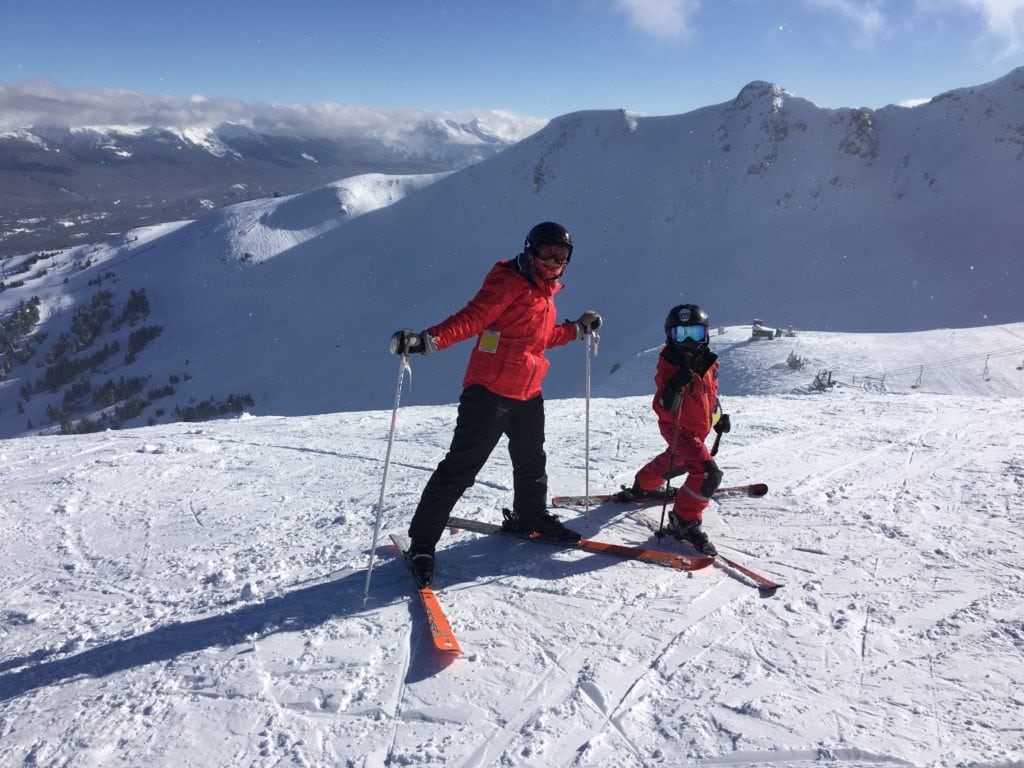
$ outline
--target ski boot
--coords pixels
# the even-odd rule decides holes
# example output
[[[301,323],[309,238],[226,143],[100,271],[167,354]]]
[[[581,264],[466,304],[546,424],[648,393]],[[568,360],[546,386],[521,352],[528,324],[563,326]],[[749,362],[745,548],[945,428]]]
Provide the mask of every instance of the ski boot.
[[[713,557],[717,556],[717,550],[711,542],[703,529],[700,521],[685,521],[674,514],[669,514],[669,521],[666,527],[667,533],[678,540],[687,542],[701,553]]]
[[[435,549],[433,545],[419,544],[412,541],[407,555],[414,578],[420,585],[425,587],[431,585],[435,564]]]
[[[647,500],[668,501],[672,501],[675,497],[676,489],[664,487],[652,490],[647,490],[635,483],[629,489],[625,485],[621,486],[621,490],[612,496],[612,500],[619,503],[627,503]]]
[[[546,538],[568,543],[574,543],[582,539],[581,535],[564,526],[557,517],[546,510],[539,511],[531,515],[524,516],[507,509],[503,509],[503,518],[502,529],[518,533],[536,533]]]

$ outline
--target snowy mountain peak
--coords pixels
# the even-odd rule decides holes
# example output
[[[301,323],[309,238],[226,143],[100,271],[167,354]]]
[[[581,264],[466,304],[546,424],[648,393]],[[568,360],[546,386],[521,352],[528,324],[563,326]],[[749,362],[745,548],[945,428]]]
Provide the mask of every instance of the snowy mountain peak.
[[[784,99],[793,95],[784,90],[781,86],[763,81],[753,81],[744,86],[731,104],[732,109],[739,110],[745,110],[756,106],[775,113],[783,109]]]
[[[212,209],[250,199],[303,192],[340,179],[369,172],[400,174],[448,172],[488,158],[544,124],[498,113],[474,121],[454,120],[389,121],[341,136],[306,138],[286,135],[289,125],[275,126],[262,133],[245,122],[196,122],[178,125],[120,123],[2,129],[0,137],[0,213],[0,257],[103,239],[112,233],[159,221],[196,218]]]
[[[44,147],[45,143],[41,137],[29,130],[23,129],[2,127],[0,123],[0,141],[6,141],[24,143]]]

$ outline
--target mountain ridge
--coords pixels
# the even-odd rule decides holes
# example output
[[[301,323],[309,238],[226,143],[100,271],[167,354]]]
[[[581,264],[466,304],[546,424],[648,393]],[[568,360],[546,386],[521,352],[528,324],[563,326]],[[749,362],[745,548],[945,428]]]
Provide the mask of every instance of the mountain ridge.
[[[298,193],[343,178],[373,171],[394,174],[446,172],[464,167],[499,152],[526,129],[488,128],[479,118],[466,121],[436,118],[388,131],[368,131],[338,137],[265,133],[234,123],[180,125],[40,126],[0,129],[0,256],[65,247],[80,242],[96,241],[143,224],[195,218],[224,206],[253,199]]]
[[[709,309],[712,325],[740,325],[760,316],[770,325],[822,331],[883,332],[1012,324],[1022,321],[1020,243],[1024,238],[1024,164],[1016,137],[1024,134],[1024,68],[992,83],[949,92],[917,108],[826,109],[758,80],[742,89],[735,100],[678,116],[644,117],[618,109],[565,114],[501,153],[459,170],[427,178],[359,176],[296,196],[253,202],[147,236],[144,248],[125,239],[63,252],[31,264],[36,273],[0,295],[5,311],[37,294],[42,297],[40,357],[97,290],[84,284],[112,270],[114,302],[128,302],[130,290],[147,289],[155,321],[164,329],[130,365],[100,365],[99,377],[144,370],[153,384],[189,374],[173,402],[181,408],[234,394],[253,394],[256,413],[313,413],[381,407],[382,388],[395,376],[385,341],[397,327],[426,328],[460,308],[473,296],[491,263],[517,254],[530,225],[551,218],[573,231],[577,247],[557,303],[562,318],[593,308],[606,318],[594,382],[600,388],[613,369],[660,342],[664,312],[673,304],[694,301]],[[458,394],[469,343],[434,358],[417,360],[412,404],[450,403]],[[544,391],[549,398],[582,392],[581,347],[572,345],[549,352],[553,363]],[[38,379],[38,358],[8,373],[12,380]],[[37,426],[41,409],[61,393],[36,392],[31,406]],[[1,408],[11,414],[18,399],[8,380]],[[344,210],[346,195],[366,201],[354,216]]]

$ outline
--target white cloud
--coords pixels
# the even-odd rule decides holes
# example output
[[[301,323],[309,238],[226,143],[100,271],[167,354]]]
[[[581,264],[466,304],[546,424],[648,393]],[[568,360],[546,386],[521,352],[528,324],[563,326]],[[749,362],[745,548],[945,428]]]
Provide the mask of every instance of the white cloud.
[[[287,136],[340,138],[358,136],[387,139],[401,135],[424,122],[447,120],[467,123],[475,119],[499,136],[512,140],[525,137],[542,127],[547,120],[491,110],[449,112],[408,109],[375,109],[331,102],[295,106],[266,103],[250,103],[228,98],[208,98],[200,94],[183,97],[147,95],[120,89],[68,90],[49,79],[0,84],[0,125],[13,128],[99,126],[147,126],[182,128],[230,123],[245,126],[262,133]]]
[[[1003,58],[1018,54],[1022,49],[1024,41],[1024,0],[944,0],[945,7],[957,6],[977,11],[981,16],[989,34],[1004,41],[1004,48],[998,55]],[[933,9],[934,3],[921,2],[921,7],[927,10]]]
[[[860,42],[869,46],[877,39],[887,33],[889,29],[889,23],[881,9],[882,3],[878,0],[802,0],[806,5],[835,13],[853,24]]]
[[[989,35],[1003,41],[1003,47],[997,54],[999,58],[1006,58],[1020,53],[1024,46],[1024,0],[917,0],[914,7],[919,12],[925,14],[937,14],[954,9],[972,11],[980,16]],[[887,15],[884,0],[801,0],[805,6],[834,13],[851,23],[856,30],[858,40],[868,47],[878,39],[888,34],[897,23],[893,17],[897,16],[898,4],[889,4],[893,9],[891,14]]]
[[[690,31],[690,21],[700,8],[700,0],[614,0],[615,6],[627,16],[632,24],[643,32],[661,40],[677,40],[688,36]]]

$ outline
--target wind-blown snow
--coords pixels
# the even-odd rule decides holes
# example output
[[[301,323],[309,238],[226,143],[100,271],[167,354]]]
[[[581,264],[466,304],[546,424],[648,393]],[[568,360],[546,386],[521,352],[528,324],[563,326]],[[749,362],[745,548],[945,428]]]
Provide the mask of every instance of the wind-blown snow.
[[[722,355],[722,382],[748,392],[723,398],[734,425],[718,454],[727,482],[767,481],[768,497],[712,504],[705,525],[722,552],[786,584],[769,600],[732,572],[714,567],[690,574],[607,557],[461,532],[441,539],[435,586],[465,653],[455,660],[432,653],[404,566],[384,536],[378,549],[368,604],[362,599],[391,416],[390,409],[308,417],[254,417],[66,437],[28,437],[0,442],[5,501],[1,507],[0,732],[4,765],[203,766],[354,765],[564,766],[745,765],[794,766],[814,761],[853,766],[1022,765],[1024,615],[1022,559],[1024,354],[990,360],[990,382],[1002,381],[997,397],[978,394],[976,364],[925,371],[920,388],[882,391],[875,382],[798,395],[784,342],[826,359],[836,371],[865,370],[967,336],[980,350],[1019,346],[1023,326],[915,334],[819,335],[745,343],[746,328],[729,327],[711,343]],[[383,533],[404,531],[423,485],[450,441],[455,406],[418,406],[416,387],[404,389],[382,515]],[[649,410],[647,393],[591,400],[590,491],[616,488],[662,445]],[[552,492],[584,492],[585,401],[578,398],[547,401],[549,470]],[[512,496],[509,463],[501,445],[456,513],[495,521]],[[569,524],[601,540],[660,546],[622,507],[563,510]],[[641,388],[653,372],[653,357],[616,372]],[[412,361],[417,377],[430,366],[454,364],[439,355]],[[584,368],[583,348],[557,364]],[[925,392],[934,377],[946,394]]]

